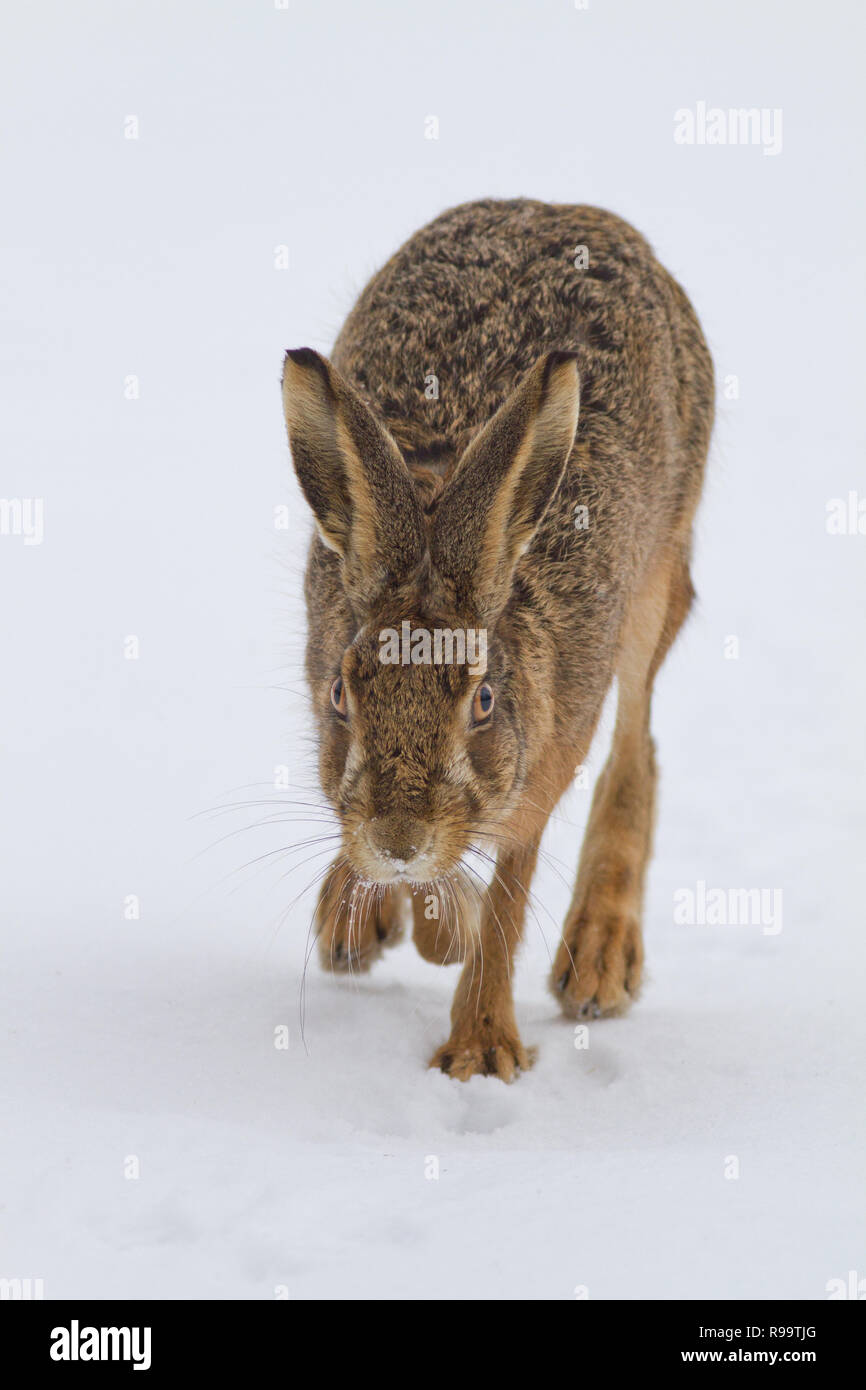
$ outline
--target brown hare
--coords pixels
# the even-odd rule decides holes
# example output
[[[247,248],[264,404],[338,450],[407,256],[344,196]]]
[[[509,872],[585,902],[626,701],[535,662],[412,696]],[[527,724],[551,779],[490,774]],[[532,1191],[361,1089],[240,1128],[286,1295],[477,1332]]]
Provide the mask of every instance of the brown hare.
[[[304,582],[310,627],[306,665],[319,732],[321,785],[339,820],[342,850],[325,877],[315,914],[322,961],[333,968],[364,968],[397,935],[410,908],[417,948],[429,960],[464,962],[451,1012],[451,1035],[430,1062],[459,1080],[483,1073],[510,1080],[533,1060],[517,1029],[510,979],[545,823],[588,753],[606,693],[617,676],[618,704],[612,750],[595,789],[575,886],[552,971],[551,986],[568,1016],[586,1019],[621,1013],[638,993],[642,972],[641,901],[653,827],[656,774],[649,715],[654,678],[693,601],[689,549],[713,420],[714,377],[710,355],[689,299],[633,228],[607,211],[522,200],[482,200],[447,211],[413,236],[366,286],[338,337],[330,362],[306,347],[285,355],[283,397],[293,463],[317,525]]]

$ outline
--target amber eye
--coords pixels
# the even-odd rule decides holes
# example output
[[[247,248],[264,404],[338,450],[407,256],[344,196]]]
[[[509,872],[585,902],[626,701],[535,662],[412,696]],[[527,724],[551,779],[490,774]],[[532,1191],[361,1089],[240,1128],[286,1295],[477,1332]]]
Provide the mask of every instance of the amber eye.
[[[494,702],[494,693],[490,683],[484,682],[479,686],[474,695],[472,708],[473,720],[476,724],[485,722],[492,713]]]
[[[330,697],[332,705],[342,719],[347,718],[348,712],[346,692],[344,683],[342,677],[337,677],[332,684],[330,693]]]

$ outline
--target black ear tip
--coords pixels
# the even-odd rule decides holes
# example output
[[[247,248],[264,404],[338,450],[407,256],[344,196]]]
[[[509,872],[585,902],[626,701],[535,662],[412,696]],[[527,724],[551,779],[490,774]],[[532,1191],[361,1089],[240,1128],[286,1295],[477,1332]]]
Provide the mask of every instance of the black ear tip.
[[[560,350],[556,350],[549,353],[547,362],[548,374],[553,370],[562,365],[571,362],[576,364],[578,359],[578,355],[575,351]]]
[[[318,353],[308,347],[302,347],[300,348],[286,350],[285,357],[287,361],[290,360],[297,366],[306,368],[313,367],[319,367],[321,364],[321,359]]]
[[[542,390],[546,391],[554,372],[561,367],[570,364],[577,366],[578,355],[575,351],[555,350],[549,353],[545,359],[542,382]]]
[[[329,365],[326,359],[319,353],[308,347],[286,350],[283,367],[283,382],[285,386],[289,364],[306,371],[314,370],[318,373],[321,380],[327,390],[333,391]]]

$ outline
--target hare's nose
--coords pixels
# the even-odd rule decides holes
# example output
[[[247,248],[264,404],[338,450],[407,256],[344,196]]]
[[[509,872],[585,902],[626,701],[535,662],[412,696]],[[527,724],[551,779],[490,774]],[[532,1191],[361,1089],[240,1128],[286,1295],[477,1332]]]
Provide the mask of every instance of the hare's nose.
[[[408,869],[428,852],[433,842],[433,830],[422,821],[398,813],[383,817],[376,817],[367,823],[366,835],[371,848],[375,853],[388,861],[394,869]]]

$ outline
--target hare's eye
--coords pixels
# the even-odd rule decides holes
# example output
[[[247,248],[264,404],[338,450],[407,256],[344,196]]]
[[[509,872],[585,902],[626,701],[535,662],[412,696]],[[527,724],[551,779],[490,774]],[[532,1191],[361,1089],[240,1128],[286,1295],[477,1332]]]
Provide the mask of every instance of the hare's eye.
[[[494,693],[490,683],[484,682],[479,686],[474,695],[472,708],[473,722],[478,725],[488,720],[492,712],[494,703]]]
[[[330,693],[330,697],[332,705],[341,718],[346,719],[348,714],[347,700],[345,686],[342,677],[337,677],[332,684]]]

